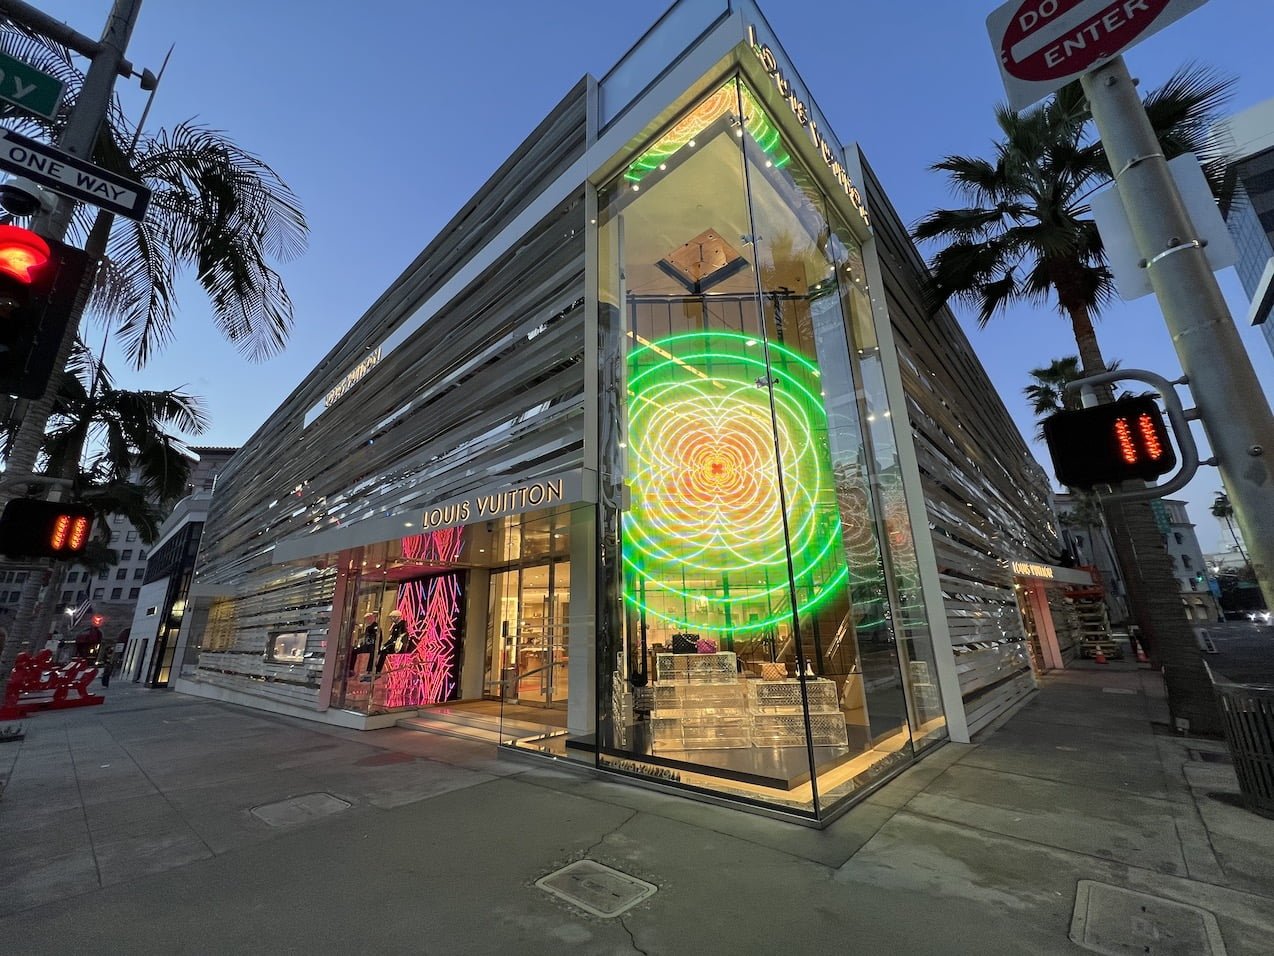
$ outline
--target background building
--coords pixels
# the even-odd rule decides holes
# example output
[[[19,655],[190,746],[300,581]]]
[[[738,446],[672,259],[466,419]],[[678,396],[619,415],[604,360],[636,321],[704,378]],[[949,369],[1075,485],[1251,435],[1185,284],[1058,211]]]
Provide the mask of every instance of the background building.
[[[1238,249],[1236,268],[1242,285],[1251,300],[1248,322],[1259,326],[1270,348],[1274,351],[1274,324],[1268,321],[1274,306],[1274,99],[1269,99],[1236,115],[1216,128],[1218,142],[1227,159],[1226,185],[1219,204]]]
[[[1095,568],[1100,579],[1109,622],[1116,626],[1126,626],[1130,621],[1127,600],[1127,594],[1109,536],[1100,509],[1090,497],[1066,493],[1057,493],[1054,497],[1064,547],[1078,565]]]
[[[111,515],[105,519],[109,532],[109,545],[120,557],[114,567],[95,573],[82,565],[73,565],[66,575],[63,588],[55,601],[55,627],[65,639],[89,625],[93,617],[100,617],[104,637],[111,642],[127,642],[140,595],[145,582],[150,549],[141,541],[138,530],[123,515]],[[188,449],[195,457],[186,491],[205,490],[210,493],[218,476],[236,449],[206,446],[193,446]]]
[[[1155,511],[1181,592],[1187,615],[1192,622],[1204,624],[1217,621],[1221,615],[1219,605],[1209,586],[1207,562],[1198,541],[1194,523],[1189,520],[1186,502],[1172,499],[1161,499]]]
[[[192,469],[187,496],[179,501],[161,527],[156,541],[150,550],[133,614],[132,623],[120,668],[121,677],[152,687],[167,687],[179,658],[178,635],[185,608],[201,535],[218,478],[237,449],[229,447],[193,446],[190,450],[199,456]]]
[[[1155,499],[1151,504],[1180,589],[1184,612],[1189,620],[1200,623],[1216,621],[1220,614],[1219,606],[1208,582],[1208,564],[1200,548],[1194,525],[1187,512],[1187,502],[1174,499]],[[1078,564],[1094,566],[1106,590],[1107,609],[1112,624],[1125,626],[1128,622],[1126,596],[1108,533],[1099,512],[1087,497],[1058,493],[1056,499],[1064,544]]]

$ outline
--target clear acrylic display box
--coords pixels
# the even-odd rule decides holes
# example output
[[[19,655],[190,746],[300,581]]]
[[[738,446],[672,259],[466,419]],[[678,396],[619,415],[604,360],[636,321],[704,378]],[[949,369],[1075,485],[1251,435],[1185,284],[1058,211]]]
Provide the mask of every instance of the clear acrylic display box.
[[[756,714],[800,714],[802,708],[801,679],[786,679],[777,681],[748,681],[746,685],[749,699],[749,709]],[[805,685],[811,714],[839,712],[835,682],[824,678],[808,678],[803,681]]]
[[[656,654],[656,678],[657,682],[672,681],[681,681],[697,683],[729,682],[738,680],[736,656],[733,652],[719,652],[708,654]]]

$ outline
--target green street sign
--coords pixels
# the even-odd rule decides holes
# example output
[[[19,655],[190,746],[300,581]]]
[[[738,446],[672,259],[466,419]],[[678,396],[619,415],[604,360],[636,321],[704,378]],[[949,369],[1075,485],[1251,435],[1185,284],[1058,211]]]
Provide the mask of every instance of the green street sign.
[[[0,99],[46,118],[53,118],[64,91],[64,84],[55,78],[39,71],[31,66],[0,52]]]

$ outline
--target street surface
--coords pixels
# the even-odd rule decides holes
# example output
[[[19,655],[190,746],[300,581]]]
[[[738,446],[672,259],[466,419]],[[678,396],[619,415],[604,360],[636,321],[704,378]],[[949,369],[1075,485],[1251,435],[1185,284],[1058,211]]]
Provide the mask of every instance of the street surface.
[[[1211,624],[1206,627],[1218,653],[1206,655],[1206,659],[1213,672],[1236,682],[1274,684],[1274,626],[1262,623],[1228,622],[1221,624]]]

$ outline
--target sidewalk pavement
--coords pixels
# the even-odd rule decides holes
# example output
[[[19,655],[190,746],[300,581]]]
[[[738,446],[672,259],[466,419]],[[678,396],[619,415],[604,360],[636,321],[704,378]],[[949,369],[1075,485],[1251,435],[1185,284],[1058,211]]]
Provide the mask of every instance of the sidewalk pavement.
[[[360,734],[116,682],[104,706],[34,716],[23,742],[0,744],[0,948],[27,953],[495,953],[747,954],[849,952],[906,953],[1269,953],[1274,951],[1274,822],[1235,806],[1237,786],[1221,742],[1172,736],[1157,676],[1146,669],[1072,669],[1044,679],[1041,691],[973,745],[945,745],[822,832],[560,769],[498,759],[492,745],[398,729]],[[585,857],[655,884],[659,891],[615,919],[593,917],[534,886],[538,878]]]

